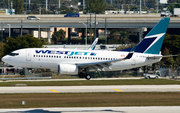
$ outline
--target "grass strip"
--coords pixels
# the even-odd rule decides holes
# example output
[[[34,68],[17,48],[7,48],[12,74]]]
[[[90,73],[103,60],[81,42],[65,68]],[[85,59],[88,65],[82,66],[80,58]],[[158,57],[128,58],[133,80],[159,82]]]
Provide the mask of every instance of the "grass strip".
[[[0,94],[0,108],[28,108],[49,107],[104,107],[109,106],[109,107],[130,106],[180,106],[180,92],[122,92],[120,93],[53,93],[45,94],[47,93],[39,94],[38,93],[32,94]],[[21,101],[25,101],[25,105],[21,105]]]
[[[136,79],[138,80],[134,79],[130,79],[132,80],[91,80],[87,81],[89,80],[75,81],[26,81],[10,82],[0,82],[0,86],[14,86],[16,84],[25,84],[29,86],[74,86],[91,85],[169,85],[180,84],[180,81],[171,80],[163,79]]]

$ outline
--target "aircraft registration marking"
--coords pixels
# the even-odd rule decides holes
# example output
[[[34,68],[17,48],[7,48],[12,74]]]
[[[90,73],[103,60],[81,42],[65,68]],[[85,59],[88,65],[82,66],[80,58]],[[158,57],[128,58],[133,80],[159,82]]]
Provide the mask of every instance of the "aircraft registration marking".
[[[123,90],[115,89],[114,90],[119,92],[123,92]]]
[[[53,90],[48,90],[56,93],[59,93],[59,91]]]

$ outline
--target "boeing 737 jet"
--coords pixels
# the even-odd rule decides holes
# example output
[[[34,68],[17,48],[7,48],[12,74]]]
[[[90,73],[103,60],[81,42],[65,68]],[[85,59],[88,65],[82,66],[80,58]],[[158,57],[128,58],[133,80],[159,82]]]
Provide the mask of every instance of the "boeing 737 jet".
[[[85,78],[89,80],[91,77],[91,75],[87,73],[90,71],[112,71],[129,69],[146,65],[154,63],[159,62],[163,56],[162,56],[160,51],[168,26],[170,19],[171,18],[163,17],[157,24],[144,38],[141,42],[131,49],[131,51],[105,51],[95,50],[91,47],[87,50],[78,50],[59,48],[60,49],[54,48],[31,48],[21,49],[14,51],[8,55],[4,56],[2,59],[2,61],[15,66],[26,68],[42,68],[51,69],[51,71],[54,71],[59,73],[60,74],[64,74],[77,75],[82,78]]]

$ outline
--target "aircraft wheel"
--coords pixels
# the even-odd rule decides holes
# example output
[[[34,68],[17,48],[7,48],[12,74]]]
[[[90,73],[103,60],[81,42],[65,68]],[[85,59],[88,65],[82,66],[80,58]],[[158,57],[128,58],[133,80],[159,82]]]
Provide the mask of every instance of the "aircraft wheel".
[[[92,79],[91,78],[91,75],[89,74],[87,74],[85,78],[88,80]]]
[[[80,74],[79,72],[79,77],[82,78],[86,77],[85,76],[85,74],[81,72]]]

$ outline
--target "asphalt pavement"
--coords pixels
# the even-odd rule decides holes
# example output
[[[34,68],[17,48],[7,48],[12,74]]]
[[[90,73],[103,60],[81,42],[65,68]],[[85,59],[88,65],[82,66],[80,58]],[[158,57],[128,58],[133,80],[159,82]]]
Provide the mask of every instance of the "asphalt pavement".
[[[1,94],[8,93],[80,93],[97,92],[180,92],[180,85],[104,85],[102,86],[32,86],[34,87],[30,86],[14,87],[0,87],[0,92]]]

